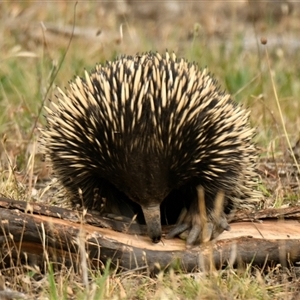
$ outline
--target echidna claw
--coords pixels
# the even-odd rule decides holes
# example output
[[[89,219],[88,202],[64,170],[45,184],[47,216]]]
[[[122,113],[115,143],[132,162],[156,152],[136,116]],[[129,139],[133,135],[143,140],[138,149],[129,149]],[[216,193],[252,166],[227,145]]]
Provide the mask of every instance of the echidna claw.
[[[168,239],[174,238],[174,237],[179,235],[184,232],[190,228],[190,225],[186,223],[183,223],[178,225],[174,228],[167,234],[165,238]]]
[[[220,221],[219,225],[223,230],[228,231],[230,230],[230,225],[229,225],[227,220],[226,218],[222,218]]]
[[[193,226],[190,231],[187,238],[186,243],[187,247],[194,244],[198,241],[199,241],[199,238],[201,234],[201,227],[197,224]]]

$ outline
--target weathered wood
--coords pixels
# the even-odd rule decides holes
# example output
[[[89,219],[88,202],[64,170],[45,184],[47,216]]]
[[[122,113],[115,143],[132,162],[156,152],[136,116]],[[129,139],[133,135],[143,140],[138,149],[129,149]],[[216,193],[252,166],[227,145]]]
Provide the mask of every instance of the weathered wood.
[[[4,198],[0,198],[0,245],[3,253],[7,253],[9,258],[23,263],[33,263],[39,265],[43,265],[47,258],[53,261],[76,265],[79,261],[79,244],[84,244],[92,265],[98,266],[110,259],[114,264],[124,269],[132,269],[146,267],[152,270],[159,265],[164,268],[175,262],[188,272],[209,267],[211,263],[218,267],[230,263],[234,264],[241,261],[246,263],[263,264],[267,262],[282,263],[300,261],[300,238],[299,207],[270,211],[260,212],[259,216],[266,216],[265,220],[258,221],[236,222],[231,224],[231,230],[220,235],[217,240],[186,250],[185,242],[179,239],[164,240],[157,244],[153,244],[147,236],[115,231],[111,229],[115,227],[115,221],[107,220],[98,216],[85,215],[83,219],[78,212],[56,207],[50,207],[46,205],[28,203]],[[125,231],[119,223],[119,231]],[[7,259],[1,264],[8,263]],[[284,220],[286,215],[289,219]],[[144,229],[139,231],[143,233]]]
[[[289,219],[294,220],[300,220],[300,206],[291,206],[293,207],[277,208],[271,208],[258,211],[254,212],[244,211],[240,211],[236,212],[232,218],[231,222],[252,221],[258,220],[275,219],[280,219],[284,218],[285,220]]]

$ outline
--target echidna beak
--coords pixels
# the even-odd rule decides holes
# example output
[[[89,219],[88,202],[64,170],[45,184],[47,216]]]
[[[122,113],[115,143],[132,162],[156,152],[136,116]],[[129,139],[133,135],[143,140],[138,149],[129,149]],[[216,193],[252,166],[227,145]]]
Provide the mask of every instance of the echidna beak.
[[[161,222],[160,209],[160,205],[154,205],[150,206],[142,206],[142,208],[147,227],[149,237],[151,238],[153,243],[158,243],[161,239]]]

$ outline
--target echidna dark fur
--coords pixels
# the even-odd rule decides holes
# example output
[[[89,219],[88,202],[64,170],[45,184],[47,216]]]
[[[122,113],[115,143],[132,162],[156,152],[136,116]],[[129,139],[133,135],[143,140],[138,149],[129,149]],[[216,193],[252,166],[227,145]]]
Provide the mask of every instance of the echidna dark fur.
[[[162,234],[162,223],[175,224],[178,217],[186,210],[186,214],[167,237],[172,237],[186,231],[188,232],[187,245],[201,242],[201,232],[203,228],[201,214],[206,216],[208,232],[208,239],[216,237],[222,231],[229,228],[225,215],[236,207],[250,207],[258,198],[254,191],[256,150],[252,142],[254,131],[249,125],[249,112],[233,101],[230,96],[221,90],[216,82],[206,69],[200,70],[195,63],[190,63],[183,59],[177,59],[174,54],[145,53],[141,55],[125,56],[104,65],[98,65],[90,74],[86,72],[84,78],[77,77],[69,86],[66,93],[59,89],[58,104],[53,102],[47,110],[47,128],[43,134],[48,156],[52,162],[54,171],[75,204],[82,204],[88,208],[129,216],[138,215],[138,221],[146,223],[149,235],[153,242],[160,242]],[[216,215],[215,209],[220,192],[223,196],[221,211]],[[200,211],[199,201],[204,190],[204,211]]]

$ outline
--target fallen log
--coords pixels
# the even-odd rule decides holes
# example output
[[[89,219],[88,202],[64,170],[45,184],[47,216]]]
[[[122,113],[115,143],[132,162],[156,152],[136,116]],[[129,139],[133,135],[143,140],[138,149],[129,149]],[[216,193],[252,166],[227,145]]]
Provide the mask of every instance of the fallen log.
[[[84,215],[77,211],[36,203],[29,203],[0,197],[0,245],[2,249],[2,256],[0,260],[0,268],[4,268],[13,261],[14,263],[44,265],[48,262],[63,263],[78,266],[80,261],[80,247],[84,248],[91,265],[99,268],[110,259],[113,265],[126,270],[146,268],[151,272],[156,268],[166,268],[171,265],[175,265],[188,272],[195,271],[213,266],[218,267],[228,264],[234,264],[241,262],[262,265],[266,263],[293,263],[300,260],[300,226],[299,221],[300,207],[293,207],[260,211],[254,214],[236,213],[237,218],[232,220],[230,231],[222,233],[216,240],[186,250],[185,242],[178,238],[169,240],[163,239],[159,244],[153,244],[145,234],[145,226],[134,224],[129,224],[88,213]],[[171,228],[163,227],[164,233]]]

